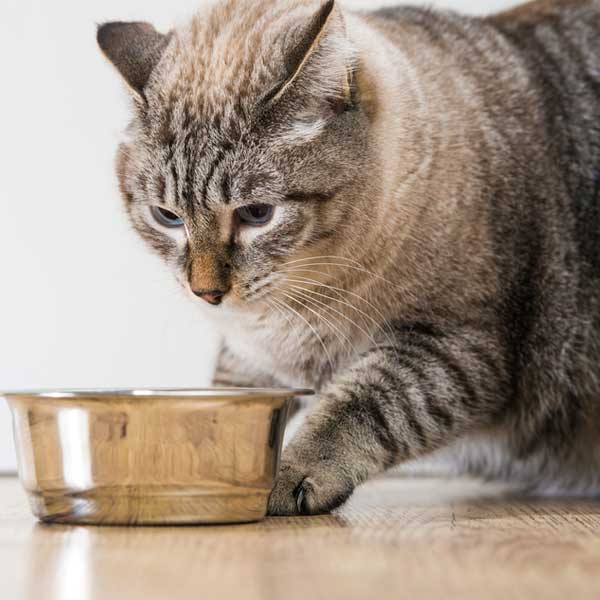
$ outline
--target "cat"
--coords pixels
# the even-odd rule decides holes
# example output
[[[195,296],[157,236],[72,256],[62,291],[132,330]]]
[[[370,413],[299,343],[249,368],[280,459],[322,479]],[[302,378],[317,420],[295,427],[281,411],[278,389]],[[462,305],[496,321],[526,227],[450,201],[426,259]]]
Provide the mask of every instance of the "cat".
[[[98,27],[98,46],[123,77],[133,98],[134,116],[116,160],[120,187],[132,225],[221,329],[225,339],[215,383],[224,385],[313,387],[320,400],[285,451],[269,505],[270,515],[322,514],[342,506],[360,483],[395,466],[424,456],[443,456],[460,473],[512,481],[522,492],[596,495],[600,488],[600,0],[538,0],[495,15],[480,18],[405,6],[353,13],[332,0],[222,0],[199,12],[185,25],[163,35],[146,23],[108,23]]]

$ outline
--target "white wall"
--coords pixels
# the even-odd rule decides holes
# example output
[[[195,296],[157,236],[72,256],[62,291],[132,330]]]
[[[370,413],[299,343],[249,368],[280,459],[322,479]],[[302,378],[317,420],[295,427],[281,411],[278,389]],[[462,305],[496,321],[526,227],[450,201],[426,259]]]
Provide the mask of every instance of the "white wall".
[[[160,263],[149,255],[129,230],[122,212],[113,171],[113,157],[119,134],[127,119],[127,99],[119,80],[99,54],[95,45],[95,23],[107,20],[143,19],[166,29],[206,2],[201,0],[57,0],[2,0],[0,11],[0,55],[2,59],[2,90],[0,94],[1,139],[0,222],[0,390],[47,387],[200,386],[208,383],[214,360],[215,335]],[[0,400],[0,472],[14,467],[8,411]],[[478,0],[447,0],[436,5],[475,11],[490,10],[509,4],[504,0],[483,3]],[[395,2],[346,1],[347,5],[366,8]]]

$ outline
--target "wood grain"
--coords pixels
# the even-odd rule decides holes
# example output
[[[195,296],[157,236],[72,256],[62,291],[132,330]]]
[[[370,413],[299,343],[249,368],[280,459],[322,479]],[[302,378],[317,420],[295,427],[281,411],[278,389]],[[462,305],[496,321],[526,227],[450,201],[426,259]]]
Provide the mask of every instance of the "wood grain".
[[[13,600],[52,600],[225,599],[242,598],[268,600],[376,598],[380,599],[481,598],[600,599],[600,503],[589,501],[510,499],[501,488],[474,482],[392,476],[365,485],[345,509],[330,517],[268,520],[260,524],[229,527],[171,528],[92,528],[37,525],[29,514],[24,495],[15,479],[0,479],[0,559],[2,598]]]

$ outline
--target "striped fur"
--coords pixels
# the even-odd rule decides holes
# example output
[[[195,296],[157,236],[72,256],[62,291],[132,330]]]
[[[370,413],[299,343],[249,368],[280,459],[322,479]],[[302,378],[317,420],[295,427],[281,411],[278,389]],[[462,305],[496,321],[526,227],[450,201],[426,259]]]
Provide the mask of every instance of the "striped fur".
[[[404,461],[440,455],[460,472],[511,480],[523,491],[596,495],[600,487],[600,0],[540,0],[485,19],[413,8],[389,8],[361,14],[345,11],[332,2],[305,0],[225,0],[160,40],[152,28],[137,25],[131,32],[132,50],[123,49],[122,27],[100,38],[102,48],[132,86],[136,114],[119,155],[119,182],[136,231],[172,266],[180,282],[189,290],[190,261],[201,259],[216,281],[227,280],[232,290],[221,307],[205,307],[223,330],[225,342],[217,383],[313,386],[321,400],[287,448],[270,505],[272,514],[314,514],[335,509],[366,479]],[[274,224],[249,236],[231,232],[231,211],[252,201],[276,205]],[[185,217],[187,236],[159,229],[149,216],[148,205],[163,205]]]

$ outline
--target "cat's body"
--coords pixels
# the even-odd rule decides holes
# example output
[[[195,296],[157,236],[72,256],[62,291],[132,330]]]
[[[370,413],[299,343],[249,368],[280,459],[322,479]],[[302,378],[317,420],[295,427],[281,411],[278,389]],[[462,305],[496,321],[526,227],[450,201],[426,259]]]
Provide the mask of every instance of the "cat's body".
[[[244,107],[238,112],[248,134],[224,150],[212,139],[218,161],[195,163],[196,172],[211,174],[196,200],[219,196],[211,180],[221,176],[230,197],[263,179],[264,196],[294,201],[260,237],[237,242],[256,271],[241,281],[232,249],[227,270],[195,266],[210,236],[188,226],[187,243],[160,240],[136,212],[150,189],[176,189],[181,176],[152,175],[139,147],[156,144],[156,136],[128,145],[120,160],[121,183],[134,222],[151,244],[194,282],[200,272],[232,282],[234,298],[211,310],[227,341],[216,382],[249,385],[279,384],[317,388],[322,400],[288,448],[271,504],[273,514],[313,513],[334,508],[369,476],[407,460],[441,453],[462,472],[511,480],[523,488],[539,492],[600,494],[600,0],[535,2],[482,20],[404,7],[344,16],[329,1],[305,32],[293,37],[299,50],[284,55],[289,73],[266,116],[253,119]],[[146,126],[158,129],[165,106],[184,98],[210,98],[218,111],[229,104],[214,89],[251,98],[256,75],[211,81],[213,93],[205,93],[195,74],[173,76],[176,67],[203,50],[181,34],[171,41],[149,81]],[[254,27],[286,32],[315,2],[229,2],[192,26],[212,32],[211,55],[234,39],[254,39]],[[346,105],[325,113],[316,98],[328,92],[310,88],[331,52],[339,53],[352,76],[346,88],[341,69],[331,69]],[[161,136],[172,142],[171,165],[189,165],[190,121],[171,108],[171,123],[188,123],[188,133]],[[140,174],[160,182],[140,193]],[[257,10],[255,27],[234,17]],[[303,211],[303,229],[292,220],[293,211]],[[109,44],[101,41],[106,52],[119,67]],[[234,58],[225,73],[239,73]],[[287,5],[300,6],[298,16]]]

